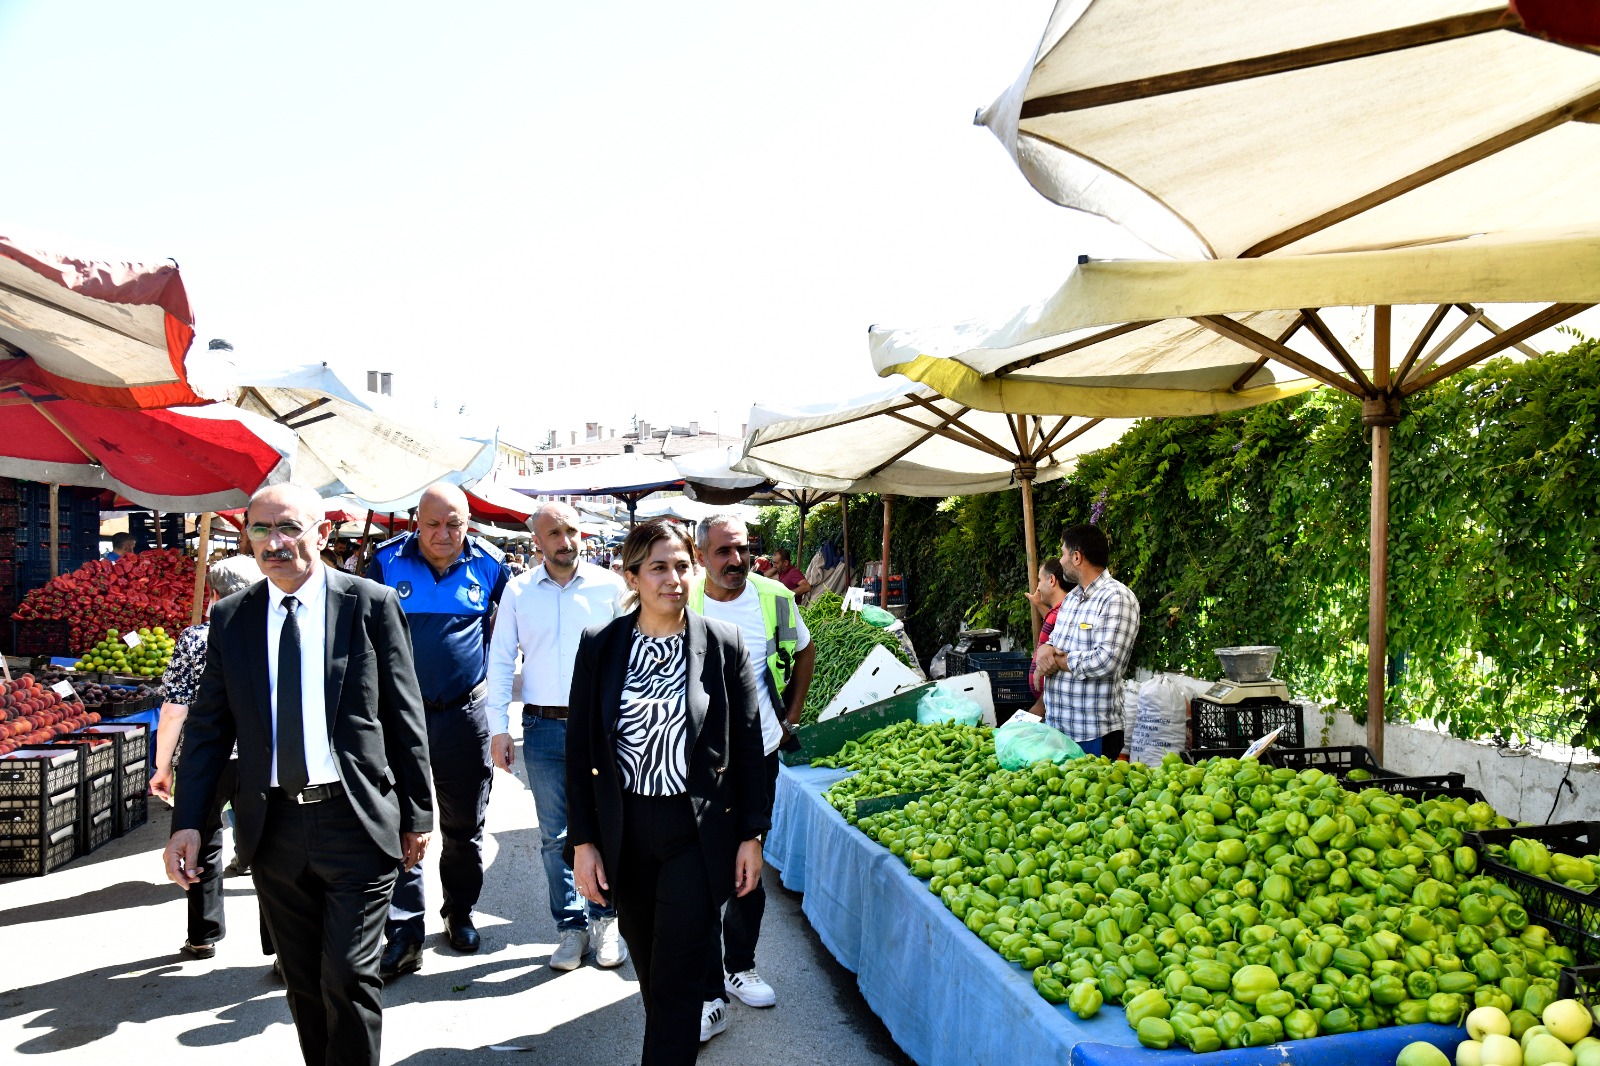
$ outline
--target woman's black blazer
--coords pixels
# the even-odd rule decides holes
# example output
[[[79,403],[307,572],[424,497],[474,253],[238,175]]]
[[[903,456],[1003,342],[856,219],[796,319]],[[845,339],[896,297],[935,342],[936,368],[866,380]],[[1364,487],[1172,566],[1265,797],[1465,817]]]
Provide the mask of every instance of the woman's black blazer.
[[[720,905],[732,892],[734,861],[739,844],[770,829],[771,806],[757,696],[740,630],[729,624],[709,619],[688,611],[685,638],[688,728],[687,783],[713,893]],[[576,845],[595,844],[600,850],[608,879],[620,874],[623,794],[614,739],[638,611],[586,630],[579,645],[569,700],[566,755],[567,837],[564,854],[570,865]]]

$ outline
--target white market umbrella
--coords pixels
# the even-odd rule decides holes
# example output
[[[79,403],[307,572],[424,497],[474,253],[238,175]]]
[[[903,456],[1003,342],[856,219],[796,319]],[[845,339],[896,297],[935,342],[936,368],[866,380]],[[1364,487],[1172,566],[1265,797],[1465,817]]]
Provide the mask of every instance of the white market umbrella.
[[[1056,203],[1106,217],[1166,254],[1187,258],[1226,258],[1374,249],[1600,222],[1592,176],[1600,166],[1600,54],[1589,48],[1541,39],[1542,16],[1587,6],[1547,0],[1412,0],[1406,4],[1377,0],[1192,0],[1183,4],[1144,0],[1059,0],[1028,65],[1012,86],[976,118],[997,136],[1035,189]]]
[[[495,439],[465,438],[424,426],[421,414],[404,411],[387,398],[353,388],[325,363],[315,363],[261,372],[247,365],[240,367],[238,385],[230,400],[237,406],[285,424],[299,435],[301,445],[293,480],[326,497],[345,493],[373,511],[403,511],[415,506],[426,486],[441,481],[460,485],[486,476],[493,467],[496,450]]]
[[[823,490],[882,493],[885,501],[884,580],[888,575],[889,496],[898,495],[941,497],[1020,489],[1030,592],[1037,586],[1038,556],[1032,489],[1034,482],[1056,480],[1072,468],[1077,456],[1110,445],[1128,429],[1128,420],[1001,413],[977,410],[917,382],[899,381],[875,393],[844,402],[803,407],[753,407],[738,469],[789,483]]]
[[[681,488],[684,480],[673,462],[665,458],[625,452],[592,463],[578,464],[525,476],[505,479],[501,484],[507,489],[530,496],[614,496],[627,502],[631,520],[641,499],[657,491]]]
[[[1411,248],[1238,260],[1081,263],[1054,295],[1002,321],[924,330],[871,330],[868,347],[880,375],[903,374],[932,386],[952,401],[982,409],[1020,413],[1078,410],[1109,417],[1178,416],[1242,409],[1324,385],[1360,398],[1372,439],[1368,742],[1381,757],[1386,663],[1389,437],[1410,395],[1502,351],[1538,355],[1528,342],[1600,300],[1600,225],[1533,235],[1499,235]]]

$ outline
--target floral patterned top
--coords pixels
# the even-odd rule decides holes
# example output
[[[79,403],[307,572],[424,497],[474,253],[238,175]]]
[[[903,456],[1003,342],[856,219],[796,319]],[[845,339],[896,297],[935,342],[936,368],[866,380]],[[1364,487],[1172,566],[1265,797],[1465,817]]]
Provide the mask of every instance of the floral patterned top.
[[[198,693],[199,682],[205,666],[209,622],[203,622],[183,630],[176,642],[162,681],[167,691],[166,702],[188,705],[194,701]]]

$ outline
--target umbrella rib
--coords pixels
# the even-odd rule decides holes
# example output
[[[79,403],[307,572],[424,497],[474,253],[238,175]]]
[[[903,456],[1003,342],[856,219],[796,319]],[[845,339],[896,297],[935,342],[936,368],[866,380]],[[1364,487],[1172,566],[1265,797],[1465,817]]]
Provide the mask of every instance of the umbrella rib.
[[[1522,21],[1504,6],[1281,52],[1045,96],[1023,102],[1018,121],[1122,103],[1365,58],[1499,30],[1518,30]]]
[[[924,443],[968,409],[963,407],[956,412],[948,415],[941,414],[941,423],[936,427],[930,427],[896,411],[888,412],[890,416],[923,430],[923,434],[879,465],[870,469],[864,476],[868,478],[877,476],[885,469]],[[960,441],[971,446],[971,442]]]
[[[1249,381],[1271,360],[1271,356],[1267,354],[1262,354],[1245,373],[1240,376],[1230,387],[1230,391],[1235,393],[1243,391]],[[1281,345],[1286,345],[1287,341],[1305,324],[1305,317],[1303,313],[1298,313],[1286,330],[1277,337],[1276,341]]]
[[[1374,386],[1337,338],[1321,319],[1314,309],[1303,309],[1301,313],[1305,316],[1305,325],[1317,340],[1328,350],[1363,391],[1369,396],[1375,394]]]
[[[1366,194],[1262,240],[1239,254],[1239,258],[1259,257],[1283,248],[1303,238],[1326,229],[1450,174],[1469,166],[1575,119],[1580,119],[1600,107],[1600,90],[1587,94],[1489,138]]]
[[[1438,381],[1504,350],[1593,306],[1585,303],[1557,303],[1533,315],[1507,330],[1494,336],[1457,357],[1437,367],[1430,372],[1402,385],[1401,395],[1409,396]]]
[[[879,415],[890,414],[916,407],[918,403],[909,401],[882,411],[873,411],[856,415],[842,420],[808,428],[777,436],[765,438],[758,443],[762,446],[771,445],[812,433],[833,429]]]
[[[1056,425],[1048,434],[1043,436],[1040,442],[1039,451],[1040,456],[1049,454],[1055,439],[1071,421],[1073,416],[1067,415],[1060,417]]]
[[[149,345],[148,341],[119,329],[114,326],[58,304],[46,298],[0,283],[0,292],[4,292],[34,304],[45,306],[51,310],[142,345]],[[19,348],[18,351],[27,354],[24,350]]]
[[[1439,304],[1417,335],[1394,375],[1392,380],[1402,383],[1406,380],[1414,364],[1452,306],[1448,304]]]
[[[1126,323],[1102,331],[1089,337],[1068,343],[1035,355],[1005,364],[993,371],[990,376],[997,378],[1016,371],[1029,368],[1041,362],[1080,350],[1154,324],[1154,320]]]
[[[1489,331],[1496,334],[1504,332],[1502,328],[1486,315],[1482,314],[1479,321]],[[1537,358],[1542,354],[1524,342],[1515,345],[1516,348],[1531,358]],[[1462,310],[1467,310],[1471,305],[1466,305]]]
[[[1355,385],[1297,352],[1252,329],[1225,316],[1201,316],[1192,320],[1228,338],[1261,355],[1267,355],[1278,360],[1324,384],[1337,388],[1361,399],[1366,399],[1366,395]]]
[[[287,426],[294,419],[301,415],[326,405],[331,402],[331,398],[324,396],[314,400],[282,415],[274,417],[276,421]]]
[[[1096,417],[1087,421],[1043,453],[1042,457],[1052,460],[1056,460],[1056,452],[1059,448],[1064,447],[1081,436],[1089,430],[1103,422],[1103,418]]]
[[[1405,375],[1397,375],[1396,379],[1403,385],[1408,377],[1420,375],[1425,372],[1444,355],[1455,342],[1481,320],[1483,311],[1474,308],[1461,323],[1457,324],[1418,364]]]
[[[956,412],[954,421],[944,423],[945,430],[941,435],[951,435],[948,427],[952,425],[975,440],[987,446],[986,450],[1013,463],[1017,462],[1018,456],[1005,452],[1002,445],[959,419],[971,409],[964,406],[960,411]],[[919,399],[917,402],[931,411],[942,416],[942,412],[930,402]]]
[[[57,418],[41,405],[29,399],[28,403],[34,410],[44,418],[95,466],[99,467],[103,466],[99,459],[82,444],[73,433],[64,426]]]

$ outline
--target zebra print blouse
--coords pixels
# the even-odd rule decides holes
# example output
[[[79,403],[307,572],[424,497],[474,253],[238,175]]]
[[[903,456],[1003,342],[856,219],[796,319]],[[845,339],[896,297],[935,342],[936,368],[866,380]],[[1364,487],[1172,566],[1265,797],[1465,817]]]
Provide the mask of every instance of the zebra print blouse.
[[[687,787],[687,726],[685,646],[683,633],[663,638],[651,638],[635,630],[622,694],[616,738],[618,765],[624,789],[641,795],[668,796],[684,793]]]

